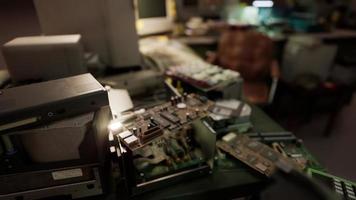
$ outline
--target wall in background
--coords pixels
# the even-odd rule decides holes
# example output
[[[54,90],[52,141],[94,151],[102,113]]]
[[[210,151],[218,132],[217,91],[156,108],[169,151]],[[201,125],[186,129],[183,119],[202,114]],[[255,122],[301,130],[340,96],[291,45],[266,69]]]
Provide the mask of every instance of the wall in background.
[[[41,31],[35,10],[32,0],[0,0],[0,44],[1,46],[8,41],[16,37],[22,36],[39,35]],[[0,53],[0,69],[5,68],[5,62],[2,53]]]

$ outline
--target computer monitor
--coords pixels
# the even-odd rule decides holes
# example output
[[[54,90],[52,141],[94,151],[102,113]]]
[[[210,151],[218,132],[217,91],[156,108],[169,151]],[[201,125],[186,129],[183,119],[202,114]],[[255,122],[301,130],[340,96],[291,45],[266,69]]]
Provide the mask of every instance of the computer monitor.
[[[147,35],[162,33],[171,31],[173,27],[173,19],[172,14],[170,10],[172,2],[171,0],[134,0],[135,7],[136,13],[136,20],[137,18],[136,25],[137,31],[140,36]]]
[[[105,65],[117,68],[137,66],[141,65],[141,59],[138,46],[138,36],[135,27],[135,17],[133,3],[129,0],[34,0],[42,32],[46,35],[75,34],[79,34],[82,36],[84,49],[90,52],[97,53]]]

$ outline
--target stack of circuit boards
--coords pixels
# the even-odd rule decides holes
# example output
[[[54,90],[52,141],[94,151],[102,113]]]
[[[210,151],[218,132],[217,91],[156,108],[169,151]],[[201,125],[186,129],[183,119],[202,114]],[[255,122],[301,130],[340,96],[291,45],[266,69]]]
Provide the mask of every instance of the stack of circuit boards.
[[[176,97],[172,97],[170,101],[161,105],[148,109],[144,112],[136,115],[129,120],[123,121],[123,126],[120,130],[116,132],[114,137],[118,144],[119,150],[121,153],[120,159],[123,159],[123,164],[120,168],[125,177],[129,180],[127,184],[133,193],[139,193],[146,190],[164,185],[167,181],[171,182],[186,177],[191,177],[203,174],[209,173],[213,166],[213,161],[215,149],[216,135],[204,119],[208,117],[210,107],[215,104],[204,97],[193,94]]]

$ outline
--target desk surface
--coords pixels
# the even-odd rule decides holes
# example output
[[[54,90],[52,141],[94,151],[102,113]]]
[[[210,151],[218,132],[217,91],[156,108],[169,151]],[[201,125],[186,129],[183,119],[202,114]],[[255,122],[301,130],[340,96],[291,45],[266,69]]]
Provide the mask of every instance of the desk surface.
[[[231,199],[235,197],[247,196],[255,193],[262,189],[267,184],[268,180],[263,176],[247,167],[238,161],[232,160],[233,167],[223,167],[218,164],[214,167],[213,174],[190,180],[183,181],[179,183],[135,197],[134,199],[185,199]],[[255,131],[272,132],[283,131],[284,129],[269,117],[260,109],[253,106],[251,120],[254,125]]]
[[[275,36],[270,36],[271,39],[276,42],[284,41],[288,40],[289,37],[298,36],[305,36],[314,37],[322,40],[343,39],[352,38],[356,38],[356,31],[352,30],[349,30],[337,29],[329,32],[311,33],[301,33],[283,34]],[[217,44],[219,39],[219,35],[216,35],[212,36],[192,36],[194,37],[184,36],[176,38],[178,41],[183,43],[187,45],[210,45]]]

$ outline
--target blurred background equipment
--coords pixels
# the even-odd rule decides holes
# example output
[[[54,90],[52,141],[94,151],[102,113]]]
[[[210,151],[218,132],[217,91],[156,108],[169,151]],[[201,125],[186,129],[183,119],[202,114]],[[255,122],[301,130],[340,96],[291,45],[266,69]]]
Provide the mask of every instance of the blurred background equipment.
[[[173,27],[174,17],[172,12],[172,8],[173,4],[172,0],[156,0],[151,2],[143,0],[134,0],[136,17],[136,25],[137,31],[140,36],[164,33],[172,31]]]
[[[2,88],[7,84],[10,82],[10,76],[7,70],[0,70],[0,88]]]
[[[3,52],[8,68],[10,74],[13,81],[18,82],[32,80],[49,80],[67,77],[85,73],[87,70],[84,57],[84,50],[82,44],[82,40],[80,35],[60,35],[56,36],[42,36],[22,37],[16,38],[3,45]]]
[[[151,63],[151,67],[156,68],[163,73],[168,69],[173,66],[199,62],[203,62],[203,59],[191,48],[185,44],[179,41],[171,39],[167,37],[161,36],[163,37],[154,37],[144,38],[140,40],[140,50],[144,56],[146,60]]]
[[[213,18],[218,19],[223,8],[224,2],[223,0],[176,0],[177,14],[178,19],[181,21],[186,21],[190,18],[199,16],[205,18]]]
[[[213,65],[203,62],[194,62],[190,63],[187,63],[183,65],[179,65],[170,67],[165,73],[167,77],[171,78],[173,86],[177,87],[178,91],[193,92],[201,94],[208,97],[212,99],[241,99],[242,95],[243,81],[239,73],[228,69],[224,69],[218,66]]]
[[[325,81],[330,76],[331,68],[332,68],[337,51],[337,46],[324,44],[319,39],[311,37],[305,37],[302,36],[298,37],[291,37],[286,45],[282,64],[283,66],[282,76],[285,81],[292,82],[297,81],[297,79],[304,75],[312,75],[316,77],[321,81]]]
[[[241,30],[237,27],[232,27],[224,31],[219,41],[219,45],[216,54],[209,54],[208,61],[209,62],[219,65],[225,68],[239,72],[244,80],[243,91],[244,96],[248,102],[260,104],[267,104],[272,102],[279,76],[279,67],[273,56],[273,43],[269,38],[257,32],[248,30]]]
[[[80,34],[83,39],[84,51],[98,54],[102,63],[113,68],[123,68],[140,66],[141,60],[138,48],[138,38],[135,26],[135,18],[133,5],[131,1],[123,0],[107,0],[103,1],[95,0],[74,1],[68,0],[49,1],[45,0],[34,0],[37,13],[43,34],[48,35],[73,34]]]

